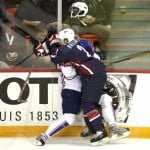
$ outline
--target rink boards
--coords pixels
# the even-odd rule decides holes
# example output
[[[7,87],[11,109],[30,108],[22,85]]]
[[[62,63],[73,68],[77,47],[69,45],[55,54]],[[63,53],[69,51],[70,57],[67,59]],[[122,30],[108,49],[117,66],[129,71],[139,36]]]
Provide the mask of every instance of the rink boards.
[[[32,69],[34,70],[26,69],[12,69],[14,70],[8,69],[0,70],[0,107],[0,136],[34,136],[42,132],[54,121],[60,118],[62,114],[60,92],[60,88],[58,84],[58,79],[60,74],[59,70],[39,69]],[[150,101],[149,103],[150,96],[149,92],[150,86],[150,72],[132,72],[128,73],[119,71],[117,72],[108,72],[108,77],[106,87],[108,94],[112,95],[116,99],[112,99],[116,102],[117,106],[115,109],[116,118],[119,125],[126,126],[130,128],[132,133],[130,137],[137,137],[150,138],[150,109],[149,111]],[[76,123],[59,134],[59,136],[78,136],[82,130],[84,126],[82,115],[79,115],[76,120]],[[32,71],[27,82],[26,81],[30,71]],[[19,98],[21,93],[22,96],[21,99]]]

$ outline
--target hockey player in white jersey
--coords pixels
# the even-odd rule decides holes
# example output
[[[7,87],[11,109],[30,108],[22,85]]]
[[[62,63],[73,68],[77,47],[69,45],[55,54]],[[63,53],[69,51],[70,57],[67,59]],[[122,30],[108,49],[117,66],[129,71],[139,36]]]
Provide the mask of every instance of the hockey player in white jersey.
[[[60,83],[62,100],[62,109],[63,113],[62,117],[58,120],[54,121],[48,129],[43,133],[37,137],[34,143],[36,145],[40,146],[45,144],[50,138],[58,133],[63,129],[73,124],[75,120],[76,116],[76,115],[80,113],[81,92],[81,87],[80,76],[77,76],[75,69],[69,64],[65,64],[65,66],[60,66],[60,68],[62,72],[59,82]]]

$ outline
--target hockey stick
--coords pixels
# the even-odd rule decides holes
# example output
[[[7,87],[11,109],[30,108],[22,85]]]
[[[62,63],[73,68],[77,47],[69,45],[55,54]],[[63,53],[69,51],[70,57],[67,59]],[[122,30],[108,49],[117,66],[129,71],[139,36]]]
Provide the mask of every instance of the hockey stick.
[[[108,66],[121,62],[129,60],[135,58],[141,57],[146,55],[150,53],[150,50],[145,50],[147,51],[144,51],[133,54],[121,57],[118,59],[114,61],[106,62],[105,65]]]
[[[28,59],[35,53],[32,51],[33,52],[28,55],[17,64],[14,66],[16,67],[20,65],[26,61]]]
[[[17,102],[22,103],[27,102],[27,101],[22,99],[22,96],[28,81],[31,75],[32,71],[32,70],[35,66],[38,60],[38,58],[37,56],[33,62],[32,68],[29,72],[24,83],[22,88],[17,99]]]

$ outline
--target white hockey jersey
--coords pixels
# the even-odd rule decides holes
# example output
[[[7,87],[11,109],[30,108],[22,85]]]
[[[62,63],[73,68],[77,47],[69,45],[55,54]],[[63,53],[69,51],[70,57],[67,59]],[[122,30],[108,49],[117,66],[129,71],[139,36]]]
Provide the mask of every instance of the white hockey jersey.
[[[61,87],[61,89],[69,89],[74,90],[80,92],[81,90],[81,83],[80,76],[78,76],[74,67],[70,65],[66,65],[64,66],[60,66],[60,68],[62,72],[62,74],[59,80]]]

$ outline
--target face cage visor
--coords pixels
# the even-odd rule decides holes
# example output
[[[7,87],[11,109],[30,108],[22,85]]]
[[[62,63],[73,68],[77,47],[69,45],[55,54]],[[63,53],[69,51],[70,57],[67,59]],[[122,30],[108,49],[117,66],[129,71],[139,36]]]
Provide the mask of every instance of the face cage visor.
[[[72,7],[70,11],[71,13],[71,18],[84,17],[84,11],[80,11],[79,8],[75,7]]]

